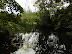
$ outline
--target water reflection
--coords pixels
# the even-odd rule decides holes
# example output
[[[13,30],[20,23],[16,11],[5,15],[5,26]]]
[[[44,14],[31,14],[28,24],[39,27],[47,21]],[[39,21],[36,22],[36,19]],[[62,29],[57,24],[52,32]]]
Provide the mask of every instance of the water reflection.
[[[64,37],[63,35],[62,37],[63,33],[58,34],[50,31],[51,30],[45,29],[43,30],[42,28],[41,30],[37,30],[37,33],[35,29],[35,33],[34,31],[29,33],[24,33],[26,34],[22,33],[15,34],[16,36],[11,40],[11,44],[14,48],[15,47],[13,51],[11,49],[12,52],[6,54],[72,54],[72,46],[69,45],[72,45],[70,39],[72,38],[70,38],[64,34]],[[68,49],[69,47],[69,51]],[[59,33],[59,32],[58,31],[58,33]],[[67,38],[68,38],[68,39],[67,40]],[[13,49],[13,48],[12,47],[12,49]],[[7,51],[8,51],[8,50],[7,49]]]
[[[23,36],[22,37],[20,41],[22,43],[19,43],[20,45],[18,50],[10,54],[35,54],[36,53],[35,50],[34,50],[38,42],[39,33],[37,32],[30,32],[32,33],[27,34],[29,33],[23,34],[24,33],[19,33],[19,36]],[[19,44],[17,43],[12,43],[14,44]],[[13,39],[12,41],[14,41]],[[17,45],[15,45],[15,46],[16,46]]]
[[[61,40],[60,37],[56,34],[52,32],[45,32],[45,31],[42,31],[40,32],[38,31],[38,32],[30,32],[30,33],[26,33],[26,34],[20,33],[18,34],[19,35],[19,37],[15,38],[20,41],[17,43],[14,42],[15,41],[15,39],[12,40],[12,42],[14,42],[14,44],[16,44],[15,46],[17,47],[17,44],[20,44],[18,45],[18,50],[10,54],[71,54],[72,53],[72,48],[70,48],[69,52],[67,51],[67,48],[66,45],[64,43],[60,43]],[[47,31],[47,30],[46,30]],[[20,36],[21,36],[21,37]],[[17,39],[18,38],[18,39]]]
[[[54,31],[53,29],[49,28],[48,29],[43,27],[42,28],[38,28],[39,30],[39,41],[38,46],[37,44],[38,50],[37,49],[36,54],[71,54],[72,49],[71,51],[72,47],[71,49],[72,42],[71,40],[72,38],[72,37],[71,37],[64,32],[62,31]]]
[[[51,34],[48,39],[47,43],[50,48],[52,48],[52,50],[48,52],[51,54],[64,54],[66,52],[63,52],[67,49],[66,48],[64,44],[59,45],[58,41],[59,43],[59,41],[58,37],[53,34]]]
[[[50,35],[46,39],[44,35],[43,39],[40,39],[41,43],[39,42],[39,45],[38,48],[40,48],[40,49],[38,49],[37,54],[64,54],[66,50],[66,48],[64,44],[59,44],[59,39],[58,36],[55,35],[52,32],[51,35]],[[41,35],[42,38],[42,35]],[[47,39],[47,40],[46,40]]]

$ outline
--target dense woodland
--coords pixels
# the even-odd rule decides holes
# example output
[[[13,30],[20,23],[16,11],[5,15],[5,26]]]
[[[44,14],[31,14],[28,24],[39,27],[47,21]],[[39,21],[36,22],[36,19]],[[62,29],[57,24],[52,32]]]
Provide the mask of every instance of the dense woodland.
[[[0,0],[0,48],[5,47],[2,49],[8,49],[6,48],[11,49],[9,48],[14,46],[11,45],[11,38],[15,37],[15,34],[23,32],[21,33],[25,33],[28,32],[28,33],[32,31],[33,29],[37,29],[43,33],[43,35],[47,35],[45,34],[47,33],[54,32],[55,32],[55,34],[59,36],[61,40],[60,42],[62,43],[62,42],[66,45],[67,49],[67,54],[70,49],[72,44],[72,40],[71,42],[72,38],[72,1],[70,0],[62,0],[64,1],[58,0],[50,0],[50,2],[48,2],[45,0],[37,0],[35,3],[36,7],[37,5],[39,9],[37,12],[32,12],[29,10],[30,11],[26,11],[14,0]],[[64,5],[64,2],[71,4],[67,7],[60,7]],[[40,38],[39,41],[41,42],[40,45],[44,44],[41,39],[44,37],[42,36],[38,37]],[[41,51],[43,51],[39,54],[45,54],[48,52],[40,50]],[[13,12],[13,11],[20,12],[16,14]],[[4,45],[6,46],[2,45],[7,43],[8,45],[9,46]],[[8,7],[8,8],[7,12],[6,9],[5,11],[6,7]],[[42,46],[43,48],[45,47],[43,46]],[[46,38],[45,41],[47,40]],[[43,32],[47,32],[45,33]],[[67,39],[67,43],[66,41]]]

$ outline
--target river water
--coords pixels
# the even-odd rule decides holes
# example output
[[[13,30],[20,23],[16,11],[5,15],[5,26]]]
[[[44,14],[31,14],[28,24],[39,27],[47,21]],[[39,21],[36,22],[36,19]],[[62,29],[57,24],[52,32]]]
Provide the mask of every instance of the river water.
[[[46,28],[45,30],[45,28],[43,29],[40,28],[39,30],[35,30],[28,33],[26,31],[25,35],[24,33],[19,33],[14,35],[16,36],[13,38],[12,39],[10,43],[11,43],[9,46],[9,44],[5,42],[6,43],[2,45],[5,45],[1,47],[3,48],[0,48],[0,54],[72,54],[72,40],[71,42],[72,38],[72,37],[67,35],[68,36],[64,35],[67,33],[63,34],[65,33],[58,31],[60,32],[56,31],[58,32],[53,32]]]
[[[67,53],[67,54],[71,54],[72,52],[71,52],[72,50],[69,50],[69,52],[67,51],[67,47],[66,44],[63,43],[60,43],[60,38],[56,35],[54,33],[47,34],[48,36],[45,35],[47,33],[45,32],[42,34],[42,32],[30,32],[30,33],[26,33],[27,34],[19,33],[19,36],[22,36],[22,38],[20,38],[21,40],[20,41],[21,43],[19,43],[20,45],[18,46],[18,49],[10,54],[66,54]],[[12,43],[14,40],[12,40]],[[17,46],[16,44],[15,46]],[[44,33],[45,33],[45,34]],[[44,35],[43,34],[44,34]],[[45,35],[45,36],[44,35]],[[72,49],[72,48],[71,49]]]
[[[19,49],[16,49],[18,50],[10,54],[35,54],[36,52],[37,51],[33,49],[35,49],[38,42],[39,34],[38,32],[29,32],[31,33],[22,34],[24,33],[19,33],[19,36],[23,36],[22,37],[21,41],[24,43],[20,43],[24,45],[21,46],[20,44]],[[13,39],[12,41],[14,41]]]

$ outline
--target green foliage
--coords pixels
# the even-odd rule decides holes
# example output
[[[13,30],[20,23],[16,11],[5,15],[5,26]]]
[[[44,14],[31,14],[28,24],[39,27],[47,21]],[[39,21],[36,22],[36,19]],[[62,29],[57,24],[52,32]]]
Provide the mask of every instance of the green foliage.
[[[21,19],[39,19],[39,13],[37,12],[25,11],[23,11],[25,12],[21,14],[21,16],[22,14]]]
[[[14,36],[14,34],[18,33],[19,32],[23,32],[21,33],[25,32],[23,33],[30,32],[35,26],[36,21],[35,23],[36,20],[32,19],[20,19],[20,15],[17,16],[13,14],[8,14],[10,13],[3,11],[5,12],[0,12],[0,16],[1,14],[0,19],[0,33],[2,33],[2,34],[7,32],[8,30],[9,36],[10,38]]]
[[[57,10],[57,12],[55,14],[53,18],[54,18],[55,29],[58,31],[59,29],[63,31],[64,32],[72,32],[72,15],[71,17],[72,13],[72,6],[71,8],[72,5],[71,5],[65,9]]]
[[[55,12],[53,16],[51,17],[49,10],[44,10],[44,12],[40,13],[40,21],[39,24],[40,22],[39,26],[43,26],[50,27],[54,30],[52,31],[60,31],[67,32],[71,32],[72,28],[72,15],[71,17],[72,13],[72,6],[71,8],[72,5],[71,5],[65,9],[60,9],[59,11],[59,9]]]
[[[38,3],[39,9],[40,19],[40,23],[37,23],[41,26],[45,26],[52,27],[54,25],[52,21],[56,19],[52,18],[52,16],[54,15],[54,11],[55,13],[57,9],[60,9],[56,6],[60,6],[64,4],[61,2],[57,3],[57,2],[54,1],[56,0],[48,0],[50,1],[44,0],[37,0],[36,3],[37,5]]]
[[[16,30],[16,32],[20,29],[16,27],[19,27],[19,24],[18,26],[20,19],[17,19],[19,18],[15,16],[11,14],[10,14],[7,12],[0,12],[0,27],[1,25],[0,30],[1,33],[6,32],[6,30],[9,31],[10,35],[14,35],[13,34]]]
[[[40,26],[50,26],[51,23],[50,14],[48,10],[46,10],[41,14],[40,21]]]
[[[58,2],[61,2],[61,0],[53,0],[57,3]]]
[[[50,1],[44,0],[37,0],[35,4],[39,7],[39,11],[42,12],[44,12],[44,10],[49,10],[50,14],[53,13],[58,9],[60,9],[56,6],[62,6],[63,4],[63,2],[58,2],[60,3],[55,2],[55,0],[48,0]]]
[[[25,19],[21,20],[20,24],[23,28],[24,26],[24,32],[23,30],[24,33],[29,32],[33,29],[35,28],[36,24],[34,24],[35,22],[35,20],[31,19]]]
[[[47,1],[46,0],[38,0],[36,3],[39,5],[39,8],[40,8],[40,24],[39,24],[40,26],[47,26],[47,27],[52,27],[53,28],[53,30],[57,30],[58,28],[66,28],[68,26],[70,22],[67,21],[71,20],[71,5],[67,8],[66,9],[59,9],[59,8],[57,8],[58,3],[59,5],[63,5],[60,3],[61,2],[60,0],[58,1],[58,0],[49,0],[50,1],[50,3],[47,3]],[[56,1],[56,3],[53,3],[54,1]],[[54,6],[54,4],[56,5]],[[56,9],[55,11],[54,9]],[[69,13],[70,10],[70,13]],[[39,3],[40,2],[40,3]],[[59,3],[58,2],[59,2]],[[57,4],[57,5],[56,4]],[[48,8],[48,9],[47,9]]]
[[[12,10],[15,10],[17,12],[18,10],[21,14],[23,12],[23,8],[14,0],[0,0],[0,9],[6,9],[4,8],[9,7],[8,12],[10,10],[12,13],[13,11]]]
[[[33,29],[34,29],[38,22],[40,18],[39,15],[40,17],[39,12],[31,12],[30,10],[28,11],[23,11],[25,12],[21,14],[21,18],[22,20],[20,25],[24,26],[24,30],[25,28],[24,32],[29,32]]]
[[[39,54],[48,54],[50,52],[48,48],[49,48],[48,45],[46,45],[47,43],[44,43],[48,41],[48,37],[50,34],[49,33],[53,32],[54,33],[58,36],[59,39],[59,44],[65,44],[66,47],[66,51],[68,51],[70,48],[71,45],[72,45],[72,41],[71,40],[72,40],[72,5],[71,4],[68,7],[60,9],[57,8],[57,6],[55,6],[56,10],[53,11],[53,13],[51,13],[54,8],[53,8],[54,7],[53,5],[55,4],[53,4],[52,3],[50,5],[47,5],[48,6],[48,8],[50,7],[50,8],[52,8],[52,10],[50,9],[50,10],[48,10],[45,7],[46,4],[43,3],[39,3],[40,5],[39,7],[40,7],[40,21],[39,21],[39,25],[40,27],[39,27],[39,31],[41,32],[41,36],[39,36],[39,46],[38,47],[40,46],[42,48],[39,50]],[[48,47],[47,49],[44,50],[41,50],[45,48],[45,46]],[[56,0],[57,2],[55,2],[59,4],[59,1],[58,0]],[[51,50],[52,48],[50,49]],[[52,14],[54,14],[52,15]],[[44,37],[46,37],[44,38]],[[41,1],[41,0],[40,0]],[[44,1],[45,1],[45,0]],[[52,0],[51,0],[52,1]],[[48,3],[47,3],[48,4]],[[44,39],[44,40],[43,40]],[[66,40],[67,40],[67,41]],[[49,51],[49,52],[48,51]],[[52,52],[52,51],[51,51]]]
[[[71,5],[72,1],[72,0],[62,0],[64,1],[58,0],[53,0],[57,3],[65,1],[63,2],[69,2]]]
[[[3,44],[6,44],[10,45],[10,38],[13,38],[14,37],[16,33],[21,31],[21,29],[24,30],[22,29],[23,27],[19,25],[20,19],[20,18],[12,14],[7,13],[9,12],[4,11],[2,12],[1,10],[0,15],[0,44],[1,42],[0,47],[6,47],[8,46],[3,46]],[[7,43],[5,43],[5,42],[6,42]]]

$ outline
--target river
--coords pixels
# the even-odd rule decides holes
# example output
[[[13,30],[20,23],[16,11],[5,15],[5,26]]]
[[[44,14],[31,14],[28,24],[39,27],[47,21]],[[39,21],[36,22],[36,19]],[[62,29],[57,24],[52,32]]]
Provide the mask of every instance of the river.
[[[11,43],[11,45],[7,47],[4,47],[0,48],[1,51],[0,52],[2,54],[72,54],[72,40],[71,42],[72,38],[72,37],[68,36],[67,36],[63,33],[64,34],[60,33],[59,35],[59,32],[53,32],[48,29],[44,29],[46,28],[42,29],[40,28],[39,30],[35,30],[27,33],[28,32],[24,33],[19,33],[14,35],[16,36],[13,38],[12,39],[10,43]],[[65,36],[62,36],[63,35]],[[7,43],[6,44],[7,46]]]
[[[69,49],[70,52],[67,51],[67,47],[65,43],[63,42],[64,43],[60,43],[60,40],[58,36],[53,33],[48,34],[44,36],[41,32],[29,32],[31,33],[22,34],[24,33],[19,33],[19,36],[23,36],[22,37],[20,41],[21,42],[23,42],[18,44],[20,44],[17,50],[11,53],[12,54],[44,54],[42,53],[49,54],[67,54],[65,53],[69,54],[72,53]],[[45,34],[48,32],[44,32]],[[41,40],[40,38],[41,36]],[[48,35],[48,36],[47,37],[47,35]]]
[[[38,32],[29,32],[31,33],[22,34],[24,33],[19,33],[19,36],[22,36],[22,40],[21,38],[22,43],[19,43],[24,45],[21,46],[20,44],[19,49],[16,49],[18,50],[10,54],[35,54],[36,53],[34,49],[35,49],[38,42],[39,34]],[[13,39],[12,41],[14,41]],[[15,43],[14,42],[14,44],[15,44]]]

